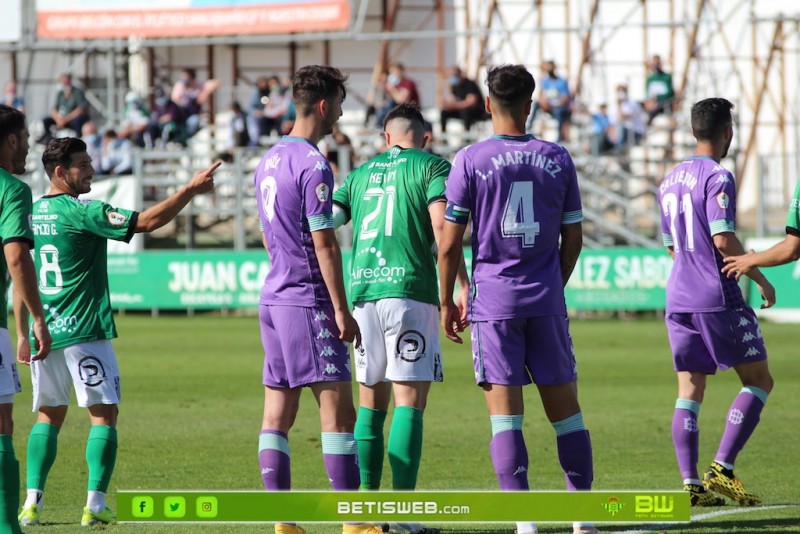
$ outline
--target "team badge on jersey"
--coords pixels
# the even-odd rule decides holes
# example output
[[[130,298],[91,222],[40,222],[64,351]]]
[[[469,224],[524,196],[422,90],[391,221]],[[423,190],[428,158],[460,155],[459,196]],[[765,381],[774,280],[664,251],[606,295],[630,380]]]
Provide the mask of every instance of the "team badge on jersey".
[[[727,209],[729,205],[730,200],[727,194],[723,192],[722,192],[717,195],[716,199],[718,206],[722,209]]]
[[[127,217],[123,214],[115,211],[112,211],[107,214],[107,217],[110,223],[115,226],[119,226],[123,225],[127,221]]]
[[[325,202],[328,200],[330,193],[330,188],[324,183],[320,183],[315,189],[315,193],[317,197],[320,202]]]

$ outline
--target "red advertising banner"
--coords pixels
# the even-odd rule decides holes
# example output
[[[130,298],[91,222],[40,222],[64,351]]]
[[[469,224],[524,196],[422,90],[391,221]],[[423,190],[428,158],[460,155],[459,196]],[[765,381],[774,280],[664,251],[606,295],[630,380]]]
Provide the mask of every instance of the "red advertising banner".
[[[180,37],[248,34],[293,33],[319,31],[342,30],[348,27],[350,15],[349,0],[287,1],[276,3],[256,5],[222,7],[146,8],[60,9],[42,9],[41,4],[51,5],[47,2],[41,2],[37,11],[38,25],[37,35],[41,38],[68,39],[122,38],[130,36],[151,37]]]

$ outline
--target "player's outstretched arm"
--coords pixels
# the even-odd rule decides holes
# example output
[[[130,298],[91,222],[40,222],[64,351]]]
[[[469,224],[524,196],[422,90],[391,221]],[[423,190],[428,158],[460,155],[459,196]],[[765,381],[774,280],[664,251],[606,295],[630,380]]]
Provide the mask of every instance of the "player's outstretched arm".
[[[210,167],[196,173],[190,181],[177,192],[165,200],[140,213],[137,219],[135,233],[151,232],[165,225],[177,216],[180,212],[196,195],[210,192],[214,188],[213,173],[221,164],[218,160]]]
[[[334,229],[326,228],[311,232],[313,242],[323,278],[331,298],[334,309],[336,323],[340,331],[339,338],[347,342],[355,342],[356,346],[361,346],[361,335],[359,327],[349,310],[344,287],[342,268],[342,260],[341,251],[337,242]]]
[[[579,222],[571,224],[565,224],[561,226],[560,261],[560,267],[564,286],[566,286],[577,262],[579,256],[583,246],[582,235],[582,223]]]
[[[28,361],[44,359],[48,355],[51,345],[51,337],[45,321],[44,310],[39,296],[35,268],[27,244],[20,242],[9,242],[4,247],[5,258],[14,286],[14,298],[21,301],[20,305],[15,304],[15,310],[26,308],[33,318],[33,330],[37,354],[31,357],[29,346],[27,355]],[[17,319],[18,337],[18,348],[20,344],[19,337],[25,335],[27,331],[27,313],[25,313],[25,320],[24,327],[20,321],[21,317]]]
[[[743,275],[749,274],[751,270],[757,267],[768,267],[780,265],[796,261],[800,258],[800,236],[791,234],[787,234],[784,240],[764,251],[757,253],[751,250],[749,254],[725,257],[723,261],[727,264],[721,269],[728,277],[735,276],[737,281]]]
[[[743,246],[734,232],[723,232],[714,235],[713,238],[714,245],[723,257],[722,259],[733,256],[742,256],[746,254]],[[762,297],[763,303],[761,309],[772,307],[776,300],[775,289],[762,273],[757,268],[753,267],[747,274],[756,284]]]
[[[438,259],[441,307],[441,322],[447,338],[456,343],[464,343],[457,333],[463,330],[460,310],[453,301],[454,284],[462,257],[462,243],[466,225],[445,221],[439,242],[439,255]]]

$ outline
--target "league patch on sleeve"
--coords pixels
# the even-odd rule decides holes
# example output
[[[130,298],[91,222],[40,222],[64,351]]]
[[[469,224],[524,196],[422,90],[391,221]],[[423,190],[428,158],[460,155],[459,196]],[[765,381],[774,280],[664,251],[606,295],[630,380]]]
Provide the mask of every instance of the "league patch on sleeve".
[[[315,193],[317,197],[320,202],[326,202],[330,195],[330,188],[324,183],[319,183],[315,189]]]
[[[728,195],[724,192],[720,192],[716,197],[716,199],[718,206],[722,209],[727,209],[729,205],[730,199]]]
[[[128,218],[124,214],[114,211],[110,211],[112,212],[108,212],[107,216],[109,223],[115,226],[122,226],[127,222]]]

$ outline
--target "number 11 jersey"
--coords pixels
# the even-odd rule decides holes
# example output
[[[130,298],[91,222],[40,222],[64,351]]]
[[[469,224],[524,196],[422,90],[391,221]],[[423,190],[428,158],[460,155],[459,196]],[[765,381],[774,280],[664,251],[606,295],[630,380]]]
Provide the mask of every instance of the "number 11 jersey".
[[[581,201],[575,168],[569,153],[561,146],[529,136],[497,136],[464,148],[457,153],[447,184],[448,220],[458,221],[450,216],[453,212],[460,214],[472,213],[472,229],[473,275],[471,317],[474,322],[566,314],[560,262],[559,239],[562,225],[583,221]]]

